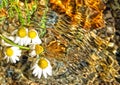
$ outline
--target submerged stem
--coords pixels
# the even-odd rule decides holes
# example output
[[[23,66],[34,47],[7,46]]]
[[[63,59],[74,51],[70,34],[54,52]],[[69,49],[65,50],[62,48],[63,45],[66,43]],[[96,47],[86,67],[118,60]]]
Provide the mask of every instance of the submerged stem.
[[[15,44],[15,43],[4,36],[0,34],[0,38],[4,39],[3,40],[11,45],[18,47],[21,49],[29,50],[30,48],[23,46],[22,46]]]

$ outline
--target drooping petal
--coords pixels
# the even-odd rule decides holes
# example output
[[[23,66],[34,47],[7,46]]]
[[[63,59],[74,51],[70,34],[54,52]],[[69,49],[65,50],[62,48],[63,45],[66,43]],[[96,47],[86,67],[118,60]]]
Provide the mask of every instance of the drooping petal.
[[[11,60],[9,59],[11,58],[7,57],[7,63]]]
[[[42,69],[39,69],[38,77],[40,80],[42,73]]]
[[[11,56],[13,57],[10,57],[12,63],[16,63],[15,56]]]
[[[45,68],[43,71],[43,75],[46,79],[47,77],[47,70]]]
[[[37,69],[35,68],[32,73],[34,74],[37,73]]]
[[[49,67],[47,69],[47,74],[51,76],[52,76],[52,69],[53,68]]]
[[[36,71],[35,69],[34,76],[36,76],[40,73],[38,73],[38,68]]]
[[[5,59],[9,56],[5,55],[4,59]]]

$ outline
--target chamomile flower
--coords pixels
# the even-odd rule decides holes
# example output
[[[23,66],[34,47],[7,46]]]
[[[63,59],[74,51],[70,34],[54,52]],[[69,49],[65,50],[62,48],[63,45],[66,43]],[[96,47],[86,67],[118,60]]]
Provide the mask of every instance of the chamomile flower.
[[[32,29],[28,31],[28,38],[26,43],[37,44],[41,44],[42,42],[38,35],[37,31],[33,29]]]
[[[33,69],[33,75],[38,77],[40,80],[42,73],[44,77],[47,78],[47,75],[52,76],[52,68],[49,61],[45,58],[44,59],[43,57],[39,59],[33,67],[34,71]]]
[[[38,55],[44,51],[43,47],[38,44],[33,45],[31,46],[32,50],[33,51],[28,54],[33,57],[34,56]]]
[[[16,61],[19,61],[19,56],[21,56],[21,50],[17,47],[10,47],[6,48],[4,52],[5,56],[5,60],[6,58],[8,63],[9,61],[13,63],[16,63]]]
[[[16,35],[15,43],[18,43],[20,45],[27,45],[29,43],[26,43],[28,36],[27,37],[28,29],[26,29],[23,27],[21,28],[19,28],[17,32],[17,37]]]

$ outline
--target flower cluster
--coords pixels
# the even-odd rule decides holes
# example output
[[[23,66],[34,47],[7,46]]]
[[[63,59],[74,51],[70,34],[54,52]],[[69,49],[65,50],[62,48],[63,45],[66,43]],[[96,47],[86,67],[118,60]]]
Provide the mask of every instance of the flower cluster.
[[[2,45],[5,45],[4,51],[4,55],[5,55],[4,59],[7,59],[7,62],[15,63],[19,61],[20,57],[22,54],[22,49],[20,48],[26,48],[30,50],[31,50],[29,54],[29,56],[34,57],[36,56],[37,58],[36,62],[32,69],[33,71],[33,75],[38,76],[38,78],[41,78],[42,73],[44,77],[47,78],[47,74],[51,76],[52,74],[52,68],[50,64],[49,60],[43,57],[39,57],[39,56],[44,50],[42,46],[40,45],[42,42],[38,35],[37,31],[34,29],[29,29],[22,27],[18,29],[13,32],[15,34],[15,38],[13,37],[7,37],[9,36],[3,37],[5,36],[1,35],[0,36],[2,39]]]
[[[28,32],[28,29],[23,28],[19,28],[17,32],[16,30],[17,37],[16,35],[15,43],[18,43],[20,45],[24,45],[27,46],[25,45],[36,44],[41,44],[42,42],[38,35],[37,31],[33,29],[30,29]]]

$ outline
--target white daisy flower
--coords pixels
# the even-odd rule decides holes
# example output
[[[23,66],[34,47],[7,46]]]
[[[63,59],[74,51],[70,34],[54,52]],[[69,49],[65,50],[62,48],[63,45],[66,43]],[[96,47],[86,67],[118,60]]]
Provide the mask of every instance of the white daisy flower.
[[[38,35],[37,31],[33,29],[32,29],[28,31],[28,38],[26,43],[37,44],[41,44],[42,42]]]
[[[32,50],[33,51],[28,54],[33,57],[34,56],[38,55],[44,51],[43,47],[38,44],[33,45],[31,46]]]
[[[34,76],[37,76],[40,80],[42,73],[44,77],[47,78],[47,74],[50,76],[52,76],[52,68],[49,61],[45,58],[44,59],[43,57],[39,59],[33,67],[32,69],[34,69],[33,72]]]
[[[28,45],[28,43],[26,43],[28,36],[27,37],[28,29],[26,29],[23,27],[21,28],[19,28],[17,32],[17,37],[16,35],[15,43],[18,43],[20,45]]]
[[[8,63],[9,61],[13,63],[16,63],[16,61],[19,61],[19,56],[21,56],[21,50],[17,47],[10,47],[6,48],[4,52],[5,54],[5,60],[6,58]]]

